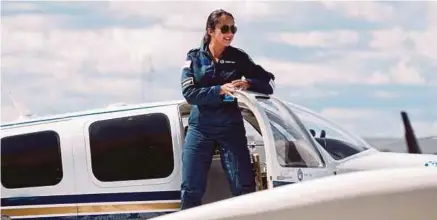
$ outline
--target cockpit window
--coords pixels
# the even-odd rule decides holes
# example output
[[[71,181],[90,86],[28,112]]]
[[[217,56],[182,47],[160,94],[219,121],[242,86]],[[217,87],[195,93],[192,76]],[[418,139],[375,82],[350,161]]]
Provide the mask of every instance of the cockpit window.
[[[307,140],[302,131],[293,118],[289,116],[287,112],[281,112],[277,107],[276,109],[275,104],[268,100],[259,100],[259,102],[264,109],[269,120],[270,126],[271,126],[274,138],[278,161],[281,166],[286,167],[323,167],[323,162],[319,153],[315,147]]]
[[[353,155],[371,148],[371,146],[365,141],[358,137],[353,135],[331,122],[317,115],[317,114],[295,106],[288,105],[292,110],[299,118],[316,140],[325,150],[329,152],[334,159],[339,160]]]

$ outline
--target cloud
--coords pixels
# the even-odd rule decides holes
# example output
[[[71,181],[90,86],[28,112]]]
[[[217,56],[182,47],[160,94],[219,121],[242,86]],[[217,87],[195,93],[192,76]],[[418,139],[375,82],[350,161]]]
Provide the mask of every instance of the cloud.
[[[418,53],[431,59],[435,62],[437,59],[437,42],[433,39],[437,39],[437,26],[436,28],[432,28],[425,31],[415,31],[411,33],[411,37],[414,43],[416,49]]]
[[[394,83],[405,84],[425,84],[425,80],[421,75],[419,71],[415,68],[407,65],[405,61],[400,61],[394,66],[389,70],[389,75],[391,79]]]
[[[382,110],[366,108],[337,108],[325,108],[319,113],[323,116],[339,124],[343,127],[357,133],[362,136],[367,137],[367,136],[378,137],[401,137],[404,133],[404,129],[399,112],[386,111]],[[437,120],[413,120],[415,114],[418,112],[413,110],[412,111],[408,111],[412,126],[415,132],[418,137],[435,135],[437,132]]]
[[[16,15],[12,16],[2,17],[2,34],[12,34],[16,31],[38,31],[42,32],[49,29],[54,28],[58,25],[58,20],[64,18],[60,16],[56,16],[46,15],[44,16],[32,14],[26,14],[24,15]]]
[[[421,55],[426,57],[435,63],[437,59],[437,43],[433,39],[437,38],[437,16],[436,18],[437,10],[437,4],[434,2],[427,2],[422,6],[427,9],[424,21],[427,21],[425,26],[422,28],[415,28],[401,27],[402,23],[396,24],[389,28],[380,28],[376,30],[370,31],[372,40],[369,43],[369,47],[375,49],[400,57]],[[417,15],[412,13],[410,19],[420,20],[421,19],[413,16]],[[409,14],[397,14],[397,16],[403,16],[408,18]]]
[[[386,29],[371,31],[371,33],[372,39],[369,44],[370,48],[391,50],[405,46],[402,44],[404,44],[408,37],[407,33],[400,27],[394,27],[390,29]]]
[[[162,2],[110,2],[106,12],[121,18],[128,19],[159,19],[163,25],[167,27],[198,28],[204,28],[205,24],[205,19],[213,10],[220,9],[224,9],[232,13],[238,21],[244,22],[255,19],[261,19],[265,16],[271,15],[274,11],[270,5],[264,2],[248,1],[233,2],[231,1],[206,1],[193,3],[184,1],[167,3],[164,8]]]
[[[35,6],[35,5],[31,3],[19,2],[14,2],[14,4],[2,4],[2,10],[7,11],[29,11],[34,10],[39,8]]]
[[[421,85],[426,84],[426,81],[417,68],[410,66],[408,66],[405,60],[401,60],[396,64],[394,66],[390,67],[388,71],[384,73],[378,71],[374,73],[368,78],[364,80],[370,84],[377,85],[393,83],[393,84],[408,85]]]
[[[170,31],[158,26],[153,26],[148,28],[106,28],[93,31],[87,30],[60,30],[56,29],[45,32],[13,31],[15,32],[4,33],[4,40],[11,44],[4,49],[4,54],[14,54],[18,52],[23,52],[25,56],[30,54],[29,61],[34,62],[36,58],[41,65],[32,65],[32,69],[37,69],[50,67],[54,73],[73,71],[75,74],[85,64],[92,66],[98,73],[113,72],[124,74],[136,74],[140,69],[140,64],[142,57],[153,56],[153,59],[157,66],[178,65],[178,60],[181,66],[184,59],[184,55],[196,42],[200,42],[199,37],[202,33],[187,33],[179,31]],[[23,67],[18,61],[14,62],[14,59],[22,59],[22,57],[14,56],[7,60],[7,68],[30,68],[28,67]],[[169,35],[173,36],[171,40],[165,40]],[[43,56],[33,56],[40,53]],[[48,65],[47,62],[52,62],[52,65]],[[46,68],[43,72],[47,72]]]
[[[383,72],[377,71],[369,75],[355,67],[347,68],[347,65],[335,65],[344,61],[339,60],[335,60],[326,64],[314,63],[290,62],[270,59],[265,57],[254,58],[267,69],[275,73],[277,80],[277,85],[308,86],[329,84],[334,85],[368,84],[370,85],[389,84],[406,84],[404,85],[426,84],[425,80],[417,69],[407,65],[406,61],[400,61],[388,70]]]
[[[356,31],[342,30],[338,30],[329,32],[314,31],[303,33],[277,33],[271,34],[270,39],[275,42],[282,42],[290,45],[302,47],[311,47],[330,48],[334,48],[354,44],[359,41],[359,35]]]
[[[427,12],[428,17],[427,18],[428,26],[430,29],[434,29],[437,28],[437,2],[433,1],[429,1],[427,6],[428,10],[428,14]]]
[[[320,89],[316,87],[304,87],[306,88],[292,89],[286,93],[289,95],[283,95],[288,98],[288,97],[292,100],[302,100],[315,99],[315,100],[328,97],[335,97],[339,95],[338,91],[332,90],[328,90]]]
[[[326,117],[331,118],[335,118],[343,120],[347,120],[363,118],[374,116],[378,114],[379,112],[375,110],[369,109],[355,109],[335,108],[327,108],[322,110],[321,114]]]
[[[373,73],[372,74],[366,81],[370,84],[373,85],[378,85],[389,84],[390,82],[390,76],[382,73],[378,71],[377,71]]]
[[[248,52],[255,61],[275,74],[279,97],[309,103],[317,109],[345,107],[343,115],[353,115],[341,120],[346,124],[362,125],[372,133],[368,118],[380,115],[381,128],[390,117],[384,118],[384,105],[397,101],[397,106],[401,106],[401,100],[393,97],[405,97],[406,89],[416,88],[410,93],[422,98],[418,101],[404,101],[402,107],[420,104],[419,102],[432,103],[432,96],[424,93],[433,91],[431,85],[437,85],[435,42],[436,34],[435,15],[436,5],[417,4],[410,15],[409,7],[416,4],[365,2],[356,3],[342,2],[261,2],[257,1],[219,2],[208,1],[202,2],[148,2],[43,3],[3,3],[2,26],[2,122],[12,120],[18,114],[3,91],[11,91],[22,109],[26,109],[38,115],[44,115],[100,107],[119,102],[136,102],[180,98],[180,68],[189,49],[198,46],[203,35],[206,18],[211,11],[220,7],[234,13],[239,29],[234,44]],[[428,124],[426,118],[432,118],[433,106],[426,105],[429,112],[417,122],[423,131]],[[371,113],[355,109],[348,113],[352,105],[361,102],[359,109],[372,109],[377,113]],[[357,120],[353,114],[354,110],[367,120]],[[394,127],[398,121],[396,113],[393,120]],[[370,98],[387,98],[378,102]]]
[[[398,97],[398,95],[396,93],[388,91],[380,90],[378,90],[374,92],[374,96],[378,98],[385,99],[389,99]]]
[[[310,86],[318,84],[347,84],[361,82],[362,78],[358,74],[347,72],[342,71],[334,66],[331,66],[322,64],[312,63],[290,62],[270,59],[266,57],[255,58],[254,60],[270,71],[274,73],[277,79],[275,80],[277,85],[307,86]]]
[[[385,21],[390,19],[394,16],[395,12],[393,7],[389,5],[383,3],[379,3],[371,1],[359,2],[331,2],[325,1],[322,3],[328,10],[335,10],[343,13],[348,16],[355,18],[360,18],[375,22],[380,21]]]
[[[437,38],[437,28],[431,28],[423,30],[406,31],[400,27],[395,27],[388,29],[382,29],[376,30],[371,32],[372,39],[369,44],[369,47],[386,53],[391,53],[393,57],[402,57],[416,55],[421,55],[429,58],[435,60],[437,59],[437,44],[432,39]]]
[[[94,30],[84,29],[66,29],[56,28],[57,22],[51,19],[57,16],[49,15],[32,15],[33,22],[26,23],[28,15],[17,15],[6,19],[7,30],[2,33],[3,48],[2,53],[2,85],[16,94],[19,90],[23,101],[37,116],[106,105],[113,101],[136,102],[141,96],[141,73],[147,80],[151,65],[151,61],[156,72],[164,74],[162,79],[172,75],[178,75],[170,79],[179,78],[179,71],[188,50],[194,45],[198,45],[201,32],[189,32],[170,30],[158,25],[141,28],[109,27]],[[154,91],[159,94],[158,98],[174,98],[180,95],[178,91],[168,92],[168,88],[160,88],[154,84]],[[2,117],[2,121],[8,121],[15,118],[15,114],[6,113]],[[5,112],[9,112],[11,105],[2,101],[2,106],[7,105]],[[60,104],[69,101],[76,104],[64,105]],[[101,100],[89,100],[97,97]],[[165,72],[169,70],[176,72]]]

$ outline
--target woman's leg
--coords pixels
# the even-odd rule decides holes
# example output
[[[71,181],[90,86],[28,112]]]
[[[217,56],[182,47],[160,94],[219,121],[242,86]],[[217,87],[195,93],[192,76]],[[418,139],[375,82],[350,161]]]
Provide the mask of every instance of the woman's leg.
[[[250,158],[250,153],[247,146],[247,141],[245,129],[243,124],[236,126],[231,128],[222,133],[224,135],[220,135],[219,142],[220,147],[219,148],[221,156],[221,162],[224,170],[226,174],[231,187],[232,194],[235,196],[252,192],[254,192],[256,188],[255,184],[254,175]]]
[[[205,134],[198,129],[193,127],[189,127],[186,137],[186,140],[182,150],[182,173],[181,196],[181,209],[186,209],[201,205],[201,201],[206,188],[207,176],[211,163],[213,155],[213,140],[207,138]]]

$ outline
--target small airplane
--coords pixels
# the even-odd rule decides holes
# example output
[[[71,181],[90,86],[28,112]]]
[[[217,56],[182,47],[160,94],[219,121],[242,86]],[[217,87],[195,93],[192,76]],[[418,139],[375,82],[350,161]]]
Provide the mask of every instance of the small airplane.
[[[1,214],[4,219],[66,218],[71,219],[147,219],[180,211],[181,153],[187,128],[187,120],[192,106],[184,100],[175,100],[131,105],[119,104],[100,109],[43,117],[25,118],[1,125]],[[437,155],[423,154],[418,146],[406,113],[402,113],[409,153],[380,152],[358,136],[351,133],[304,107],[285,102],[272,95],[261,94],[249,91],[235,91],[247,131],[257,191],[270,190],[277,187],[352,172],[390,168],[431,167],[437,165]],[[207,190],[202,201],[206,204],[231,198],[226,179],[220,163],[220,156],[216,154],[209,170]],[[253,140],[257,134],[261,142]],[[319,129],[321,135],[315,136]]]

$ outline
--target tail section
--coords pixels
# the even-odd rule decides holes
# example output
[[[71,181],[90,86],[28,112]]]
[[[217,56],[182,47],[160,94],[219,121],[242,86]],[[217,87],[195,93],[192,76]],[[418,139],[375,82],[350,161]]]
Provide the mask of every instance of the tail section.
[[[401,114],[402,119],[404,126],[405,132],[404,136],[405,136],[406,143],[407,145],[408,153],[419,154],[421,154],[422,153],[417,141],[417,138],[416,138],[408,116],[406,112],[402,111]]]

